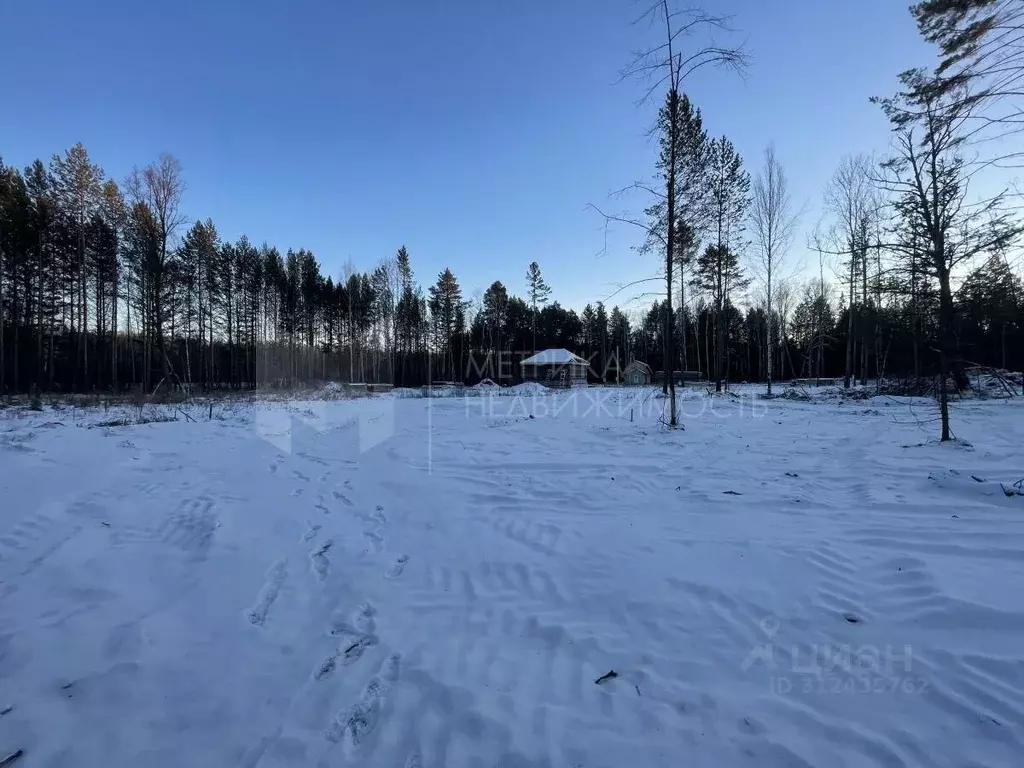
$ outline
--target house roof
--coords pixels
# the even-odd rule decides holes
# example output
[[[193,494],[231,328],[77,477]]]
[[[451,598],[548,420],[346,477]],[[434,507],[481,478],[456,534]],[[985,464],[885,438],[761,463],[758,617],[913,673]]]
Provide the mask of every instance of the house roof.
[[[573,364],[588,365],[586,360],[565,349],[547,349],[521,361],[520,366],[531,365],[546,365],[551,364],[558,365]]]
[[[652,374],[652,370],[650,366],[643,361],[633,360],[628,364],[624,370],[624,372],[628,372],[633,369],[639,369],[648,375]]]

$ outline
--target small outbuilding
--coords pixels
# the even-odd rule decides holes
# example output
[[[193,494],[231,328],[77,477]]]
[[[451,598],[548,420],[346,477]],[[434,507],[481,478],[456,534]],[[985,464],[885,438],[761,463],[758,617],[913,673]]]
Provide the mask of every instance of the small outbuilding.
[[[653,379],[653,372],[649,365],[639,360],[633,360],[624,368],[622,379],[625,384],[630,385],[648,385],[652,383]]]
[[[520,362],[521,375],[524,381],[536,381],[551,386],[586,385],[589,364],[585,359],[565,349],[549,349],[538,353]]]

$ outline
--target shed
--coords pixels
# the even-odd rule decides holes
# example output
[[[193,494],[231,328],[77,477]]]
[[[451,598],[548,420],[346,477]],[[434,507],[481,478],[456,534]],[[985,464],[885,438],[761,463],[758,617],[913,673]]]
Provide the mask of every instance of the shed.
[[[634,360],[626,366],[623,372],[623,382],[629,385],[648,385],[652,383],[653,379],[653,373],[651,367],[642,361]]]
[[[589,364],[585,359],[565,349],[549,349],[538,353],[520,362],[522,378],[526,381],[536,381],[554,386],[570,386],[580,384],[586,384]]]

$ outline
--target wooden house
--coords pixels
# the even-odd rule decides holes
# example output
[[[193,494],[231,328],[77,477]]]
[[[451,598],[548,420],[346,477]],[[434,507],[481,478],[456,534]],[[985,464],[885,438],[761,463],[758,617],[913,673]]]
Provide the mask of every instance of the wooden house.
[[[549,349],[538,353],[520,362],[521,375],[524,381],[536,381],[551,386],[570,386],[586,384],[589,364],[585,359],[565,349]]]
[[[653,380],[653,373],[651,367],[642,361],[634,360],[625,367],[622,376],[622,382],[628,385],[650,385]]]

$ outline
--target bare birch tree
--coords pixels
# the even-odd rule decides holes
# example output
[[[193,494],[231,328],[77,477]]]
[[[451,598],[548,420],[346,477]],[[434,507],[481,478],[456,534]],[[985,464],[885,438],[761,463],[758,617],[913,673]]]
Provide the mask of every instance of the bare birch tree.
[[[157,345],[161,358],[161,366],[165,377],[173,375],[166,347],[164,330],[165,310],[164,303],[169,251],[169,245],[186,219],[179,209],[184,187],[179,160],[164,152],[158,160],[142,169],[133,168],[126,179],[125,188],[129,198],[134,204],[145,206],[150,212],[156,224],[158,244],[158,255],[155,263],[151,265],[148,279],[152,281],[153,314]]]
[[[824,235],[816,235],[814,248],[821,256],[828,255],[844,259],[848,292],[848,328],[844,388],[849,388],[854,374],[855,346],[854,337],[854,321],[856,310],[856,286],[861,258],[866,258],[866,236],[868,224],[877,213],[877,204],[871,178],[873,161],[865,155],[845,156],[825,192],[825,209],[832,219],[831,225]]]
[[[764,272],[767,308],[767,395],[772,395],[773,367],[773,319],[776,303],[773,282],[792,242],[797,217],[793,211],[785,172],[778,160],[773,146],[769,145],[765,151],[763,168],[754,183],[751,211],[751,225]]]

